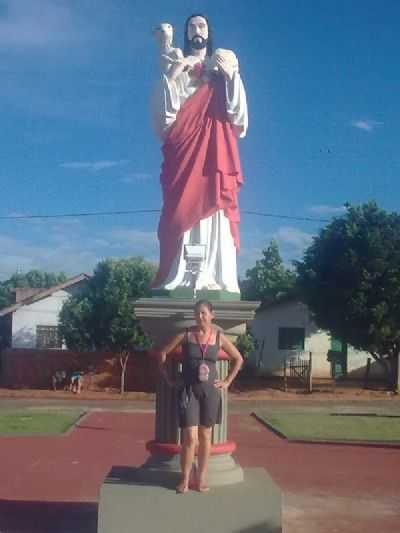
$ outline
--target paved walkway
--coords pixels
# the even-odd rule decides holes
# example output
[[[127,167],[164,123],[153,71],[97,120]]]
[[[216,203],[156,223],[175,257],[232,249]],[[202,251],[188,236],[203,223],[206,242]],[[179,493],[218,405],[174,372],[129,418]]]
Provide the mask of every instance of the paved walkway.
[[[105,476],[113,465],[141,465],[146,459],[145,441],[153,437],[154,414],[148,412],[126,412],[102,410],[90,413],[81,420],[78,427],[65,436],[45,437],[0,437],[0,533],[95,533],[98,491]],[[230,437],[238,443],[237,460],[243,467],[264,466],[284,492],[284,533],[366,533],[378,531],[397,532],[400,515],[400,450],[368,447],[287,443],[246,413],[238,412],[230,416]]]

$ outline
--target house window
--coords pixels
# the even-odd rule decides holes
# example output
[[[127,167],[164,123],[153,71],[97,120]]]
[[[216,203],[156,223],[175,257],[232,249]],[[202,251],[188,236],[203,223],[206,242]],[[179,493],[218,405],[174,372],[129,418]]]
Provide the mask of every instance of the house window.
[[[36,328],[36,345],[38,349],[62,348],[62,340],[59,334],[58,326],[48,326],[38,325]]]
[[[283,327],[279,328],[278,341],[278,350],[304,350],[305,334],[305,328],[300,328]]]

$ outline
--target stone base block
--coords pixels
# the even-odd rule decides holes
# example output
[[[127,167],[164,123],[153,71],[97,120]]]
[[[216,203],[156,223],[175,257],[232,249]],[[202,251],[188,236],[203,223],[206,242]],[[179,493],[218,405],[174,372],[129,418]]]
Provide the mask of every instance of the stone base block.
[[[166,533],[202,533],[215,531],[219,533],[281,533],[281,492],[263,468],[245,469],[243,482],[214,488],[207,493],[191,491],[183,495],[175,493],[175,484],[144,481],[140,468],[114,467],[105,481],[100,492],[98,527],[98,533],[130,533],[135,530],[144,533],[153,533],[159,531]]]

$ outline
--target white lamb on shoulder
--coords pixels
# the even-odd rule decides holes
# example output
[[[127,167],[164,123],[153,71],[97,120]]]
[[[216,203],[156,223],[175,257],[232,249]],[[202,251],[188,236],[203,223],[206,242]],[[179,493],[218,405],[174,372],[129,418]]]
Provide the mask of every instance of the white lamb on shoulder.
[[[182,50],[179,48],[173,47],[173,38],[174,30],[172,25],[168,23],[162,23],[154,29],[153,33],[159,43],[160,53],[160,62],[161,70],[164,74],[168,73],[172,66],[174,64],[182,60],[184,56]]]

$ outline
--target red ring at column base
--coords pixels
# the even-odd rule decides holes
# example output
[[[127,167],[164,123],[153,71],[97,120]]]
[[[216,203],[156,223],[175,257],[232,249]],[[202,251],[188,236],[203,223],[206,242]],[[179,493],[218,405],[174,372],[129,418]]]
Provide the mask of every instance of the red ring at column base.
[[[152,455],[176,455],[181,453],[182,446],[178,444],[170,443],[163,443],[152,440],[146,443],[146,448],[150,453]],[[227,442],[211,445],[211,455],[233,454],[236,449],[236,443],[233,441],[225,441]],[[197,454],[197,448],[196,450],[196,456]]]

